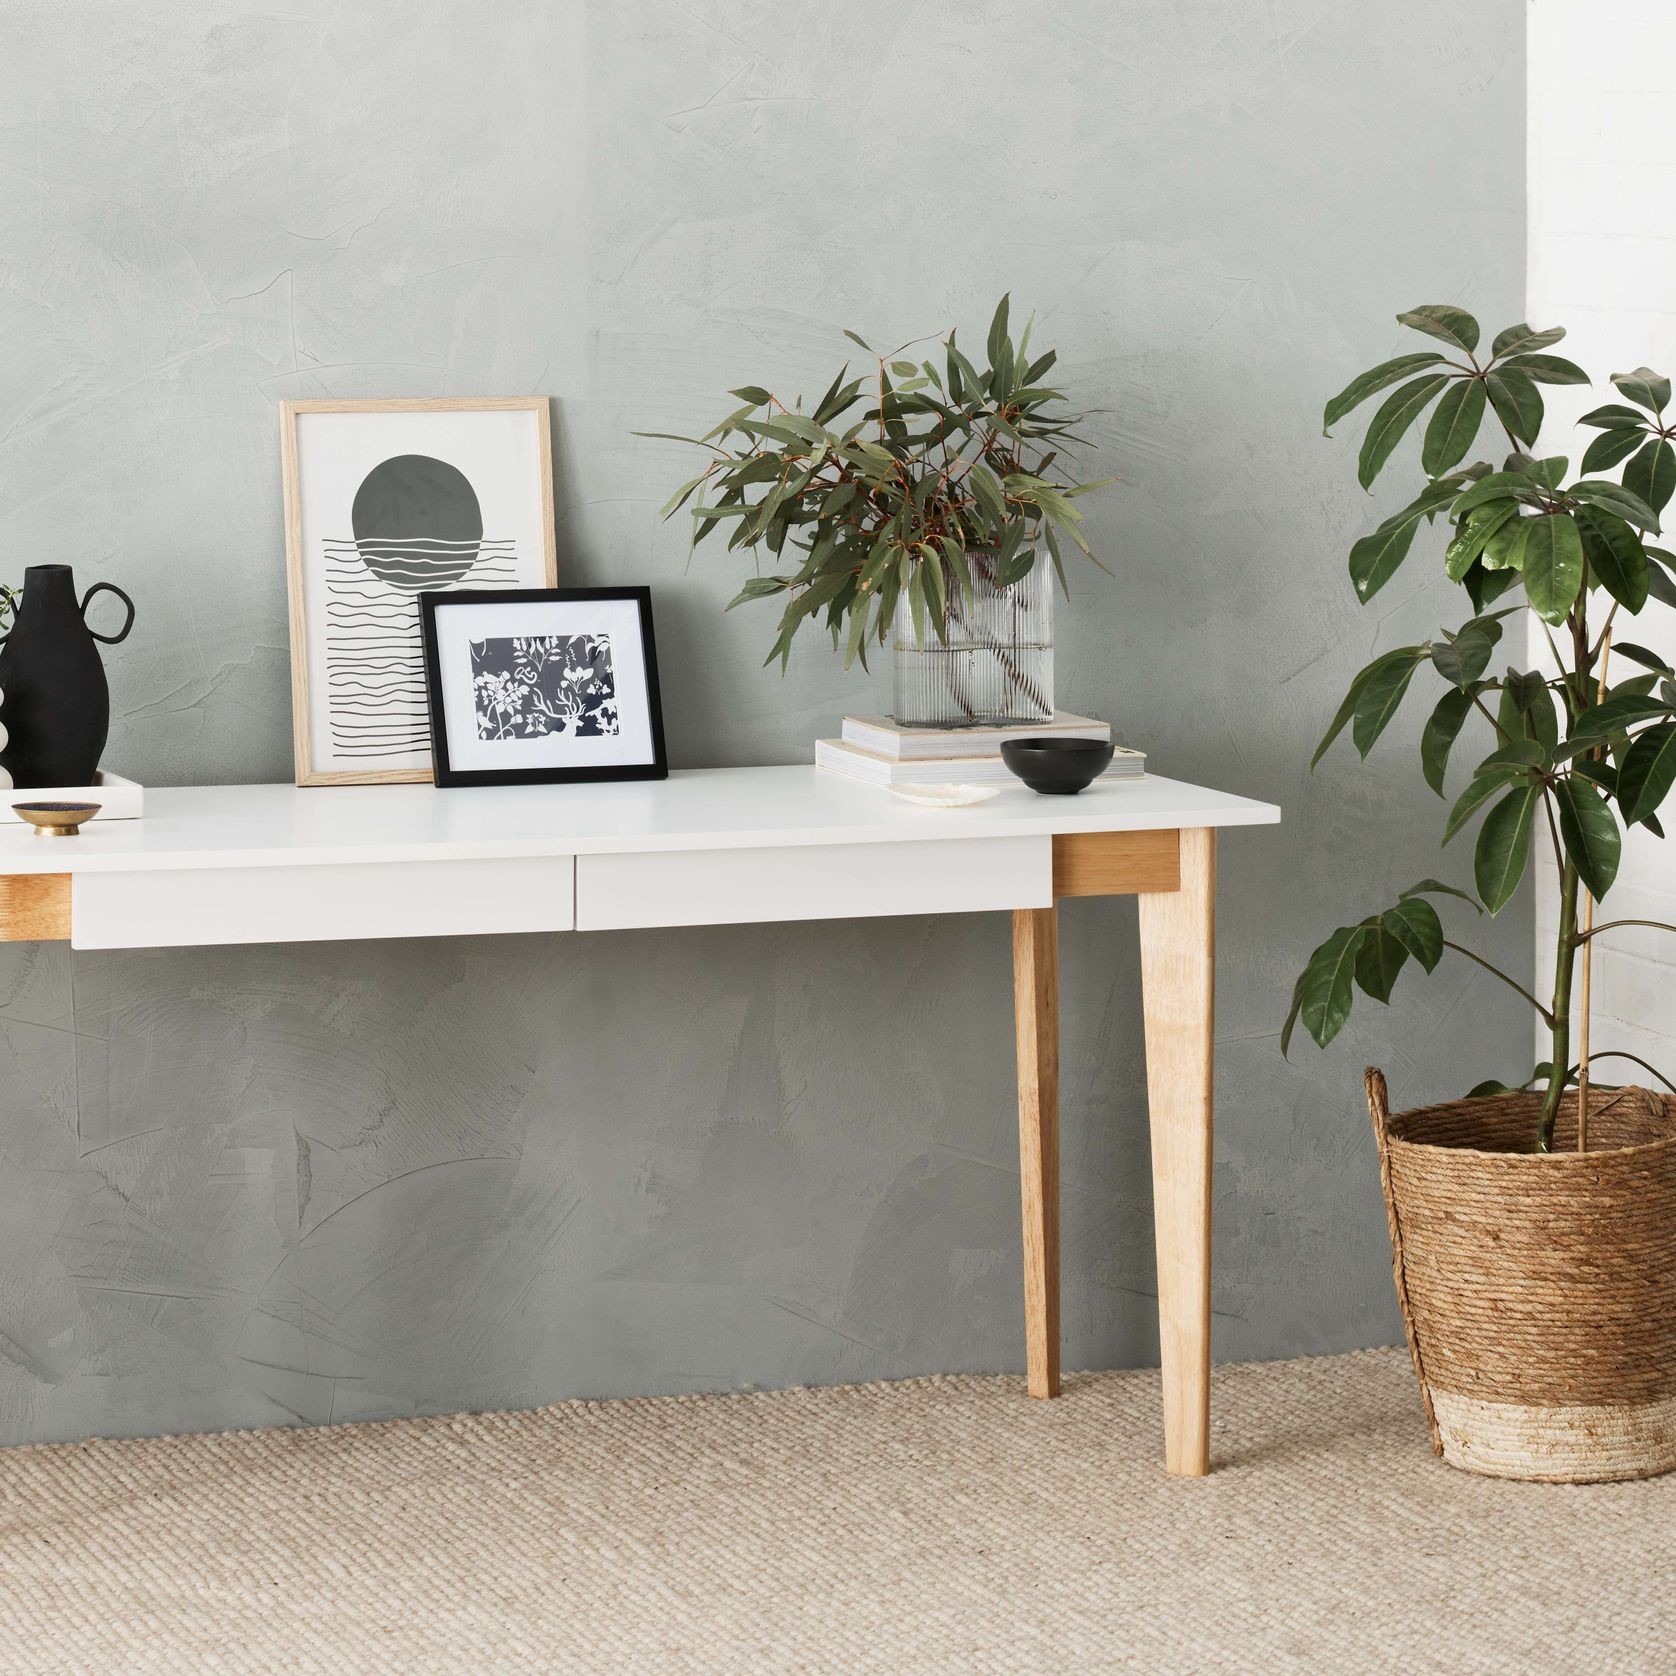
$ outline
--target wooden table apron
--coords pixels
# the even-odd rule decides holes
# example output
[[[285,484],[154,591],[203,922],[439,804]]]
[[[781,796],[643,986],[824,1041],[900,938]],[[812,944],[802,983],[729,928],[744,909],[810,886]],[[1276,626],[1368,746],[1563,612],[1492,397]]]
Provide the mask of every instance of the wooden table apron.
[[[1215,829],[1205,826],[1114,831],[1055,832],[1052,836],[1052,890],[1046,904],[1011,910],[1023,1223],[1023,1258],[1029,1395],[1049,1399],[1060,1392],[1058,1046],[1057,904],[1068,898],[1133,894],[1137,896],[1151,1136],[1166,1465],[1169,1474],[1202,1476],[1209,1466],[1210,1293]],[[44,871],[32,852],[28,871],[0,872],[0,941],[70,939],[75,870],[74,840],[45,840],[66,846],[65,872]],[[656,917],[639,923],[670,923],[655,906]],[[1246,821],[1277,818],[1268,809]],[[633,923],[633,915],[595,923]]]

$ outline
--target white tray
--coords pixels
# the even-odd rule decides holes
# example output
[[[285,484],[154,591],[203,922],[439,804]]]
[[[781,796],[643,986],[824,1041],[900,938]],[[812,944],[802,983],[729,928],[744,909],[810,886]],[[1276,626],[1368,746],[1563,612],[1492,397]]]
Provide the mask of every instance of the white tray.
[[[0,824],[21,824],[22,818],[13,811],[13,804],[25,802],[97,802],[102,806],[94,821],[140,818],[143,814],[144,787],[115,773],[100,770],[93,786],[9,788],[0,789]]]

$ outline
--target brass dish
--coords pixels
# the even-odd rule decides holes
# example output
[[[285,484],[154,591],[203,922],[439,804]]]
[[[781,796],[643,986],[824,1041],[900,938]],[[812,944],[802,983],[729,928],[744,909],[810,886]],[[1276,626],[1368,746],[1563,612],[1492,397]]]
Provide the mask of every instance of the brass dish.
[[[80,826],[99,812],[102,805],[95,803],[65,802],[41,802],[37,803],[17,803],[12,805],[13,812],[32,825],[39,836],[60,837],[75,836]]]

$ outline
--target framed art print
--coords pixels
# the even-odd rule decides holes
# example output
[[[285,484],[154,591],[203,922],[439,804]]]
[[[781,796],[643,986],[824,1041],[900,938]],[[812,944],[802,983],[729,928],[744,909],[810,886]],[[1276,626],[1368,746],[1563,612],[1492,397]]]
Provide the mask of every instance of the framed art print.
[[[420,601],[435,782],[440,786],[499,785],[664,778],[667,773],[649,590],[645,587],[426,592]]]
[[[424,781],[432,775],[419,600],[426,591],[552,588],[556,575],[548,398],[286,401],[281,417],[291,640],[295,770],[298,785]]]

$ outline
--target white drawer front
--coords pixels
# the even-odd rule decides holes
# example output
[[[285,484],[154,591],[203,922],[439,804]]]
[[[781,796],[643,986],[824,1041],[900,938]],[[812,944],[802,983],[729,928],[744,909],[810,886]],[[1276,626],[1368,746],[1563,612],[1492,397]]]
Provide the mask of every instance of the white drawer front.
[[[1052,840],[1048,835],[995,838],[931,840],[898,843],[796,846],[776,848],[585,855],[576,857],[576,927],[585,930],[982,911],[1052,905]]]
[[[574,926],[574,857],[488,859],[77,874],[72,886],[71,946],[86,949],[282,942],[571,930]]]

